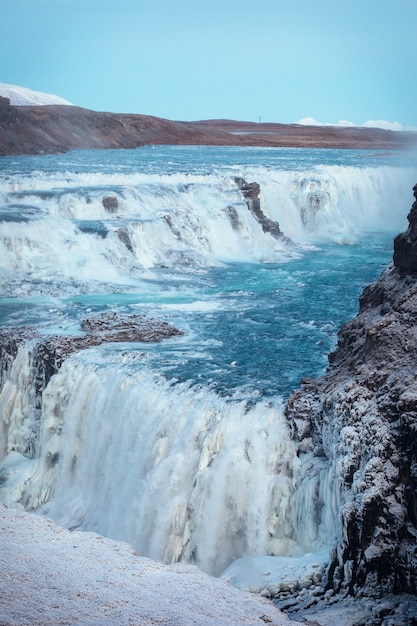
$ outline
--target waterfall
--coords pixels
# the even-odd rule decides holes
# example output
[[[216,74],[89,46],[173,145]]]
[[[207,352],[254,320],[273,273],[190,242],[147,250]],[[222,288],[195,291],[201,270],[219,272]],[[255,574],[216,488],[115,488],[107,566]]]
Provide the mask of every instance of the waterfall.
[[[302,558],[306,553],[331,549],[339,532],[340,489],[330,463],[309,453],[301,455],[283,412],[283,394],[304,375],[302,362],[320,372],[346,308],[347,290],[361,287],[363,277],[376,276],[387,249],[379,242],[374,253],[360,244],[366,234],[403,230],[409,190],[415,182],[415,167],[396,165],[393,156],[309,151],[253,150],[166,147],[104,154],[98,152],[17,159],[0,178],[0,290],[4,312],[2,322],[4,337],[30,325],[26,342],[7,355],[4,351],[0,405],[0,500],[11,506],[20,506],[46,514],[67,527],[93,531],[131,543],[140,554],[167,562],[188,561],[217,576],[236,558],[263,555]],[[49,364],[36,358],[36,346],[41,337],[81,335],[81,320],[104,311],[158,315],[174,322],[183,333],[177,343],[108,345],[72,350],[53,376],[43,376]],[[252,211],[238,179],[248,182],[247,190],[260,190]],[[322,298],[325,284],[337,301]],[[404,212],[398,204],[405,197]]]
[[[4,292],[24,295],[30,288],[32,294],[39,282],[53,294],[75,288],[84,292],[102,290],[104,285],[128,289],[140,284],[143,270],[162,267],[186,269],[218,265],[225,262],[280,262],[297,257],[305,243],[323,241],[353,244],[358,236],[370,230],[402,230],[405,217],[397,209],[397,197],[405,197],[414,179],[414,172],[411,168],[328,166],[302,171],[275,170],[251,167],[245,174],[245,178],[254,177],[260,185],[262,210],[266,217],[277,222],[283,231],[296,245],[288,245],[287,239],[280,240],[265,232],[250,211],[231,174],[130,174],[110,175],[86,173],[55,175],[50,178],[17,176],[0,184],[0,252],[3,268],[1,286]]]
[[[234,559],[245,554],[299,555],[317,548],[327,541],[318,512],[328,501],[328,493],[318,493],[323,487],[323,473],[312,472],[311,485],[301,494],[295,495],[298,479],[307,471],[300,464],[279,399],[274,398],[251,405],[241,399],[223,398],[205,388],[171,382],[135,362],[127,367],[125,354],[94,348],[75,354],[66,360],[57,374],[51,378],[42,396],[42,418],[34,458],[28,458],[28,442],[34,434],[28,424],[34,398],[30,391],[34,373],[29,366],[31,351],[22,347],[0,397],[7,444],[0,495],[4,502],[16,500],[31,510],[39,510],[67,527],[95,531],[110,537],[129,541],[140,554],[170,563],[182,560],[194,562],[209,573],[218,574]]]

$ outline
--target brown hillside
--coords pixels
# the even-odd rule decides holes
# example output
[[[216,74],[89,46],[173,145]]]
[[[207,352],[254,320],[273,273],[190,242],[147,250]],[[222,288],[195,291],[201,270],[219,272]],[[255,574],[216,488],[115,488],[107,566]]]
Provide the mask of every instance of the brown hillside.
[[[261,124],[223,120],[192,122],[179,122],[143,115],[97,112],[77,107],[60,105],[36,106],[11,106],[6,98],[0,98],[0,155],[36,154],[65,152],[74,149],[105,149],[134,148],[148,144],[249,146],[396,149],[403,149],[417,144],[417,133],[387,131],[379,129],[324,127],[277,124]]]

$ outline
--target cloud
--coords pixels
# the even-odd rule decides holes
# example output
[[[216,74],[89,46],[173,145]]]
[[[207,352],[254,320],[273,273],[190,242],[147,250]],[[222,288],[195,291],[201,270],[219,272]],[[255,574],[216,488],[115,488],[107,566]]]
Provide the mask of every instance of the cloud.
[[[328,122],[320,122],[311,117],[307,117],[299,120],[297,123],[301,125],[322,126],[354,127],[380,128],[385,130],[402,131],[406,130],[416,131],[417,128],[403,125],[398,122],[392,122],[385,120],[370,120],[360,124],[356,124],[353,122],[346,120],[340,120],[336,123]]]
[[[365,127],[376,128],[380,128],[388,130],[400,131],[405,130],[410,130],[410,128],[404,127],[406,126],[397,122],[391,122],[384,120],[370,120],[361,125]]]

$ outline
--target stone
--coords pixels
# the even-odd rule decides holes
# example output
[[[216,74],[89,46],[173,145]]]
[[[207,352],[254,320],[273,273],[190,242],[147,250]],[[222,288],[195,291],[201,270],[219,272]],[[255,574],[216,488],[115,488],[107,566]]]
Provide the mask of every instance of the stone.
[[[132,241],[129,233],[126,227],[119,227],[116,232],[119,239],[132,254],[134,254],[134,250]]]
[[[107,196],[102,199],[103,208],[104,207],[108,213],[115,213],[118,211],[119,207],[119,202],[117,197],[113,196]]]
[[[234,207],[230,205],[226,207],[225,212],[230,222],[232,227],[234,231],[239,231],[241,227],[241,222],[240,224],[239,216],[237,211]]]
[[[264,232],[268,233],[273,237],[277,239],[286,241],[286,243],[290,243],[289,238],[285,237],[280,228],[279,223],[267,217],[262,210],[259,196],[260,192],[260,186],[257,182],[248,183],[242,178],[236,177],[234,180],[242,192],[247,204],[248,208]]]
[[[404,233],[400,233],[394,240],[394,264],[403,273],[410,273],[417,272],[417,185],[415,185],[413,189],[415,199],[410,212],[407,217],[409,222],[408,228]]]
[[[21,345],[39,336],[34,328],[28,327],[18,327],[14,328],[0,329],[0,389],[2,389],[4,382],[7,378],[14,360]]]
[[[335,485],[340,485],[341,527],[334,551],[334,558],[327,572],[327,588],[352,594],[417,593],[417,301],[417,274],[414,263],[417,246],[417,205],[416,201],[409,215],[409,228],[396,242],[394,261],[382,273],[376,282],[365,289],[361,297],[359,314],[340,329],[337,348],[330,356],[326,374],[318,379],[305,381],[301,388],[292,394],[286,406],[286,415],[300,444],[300,453],[324,457],[336,476]]]

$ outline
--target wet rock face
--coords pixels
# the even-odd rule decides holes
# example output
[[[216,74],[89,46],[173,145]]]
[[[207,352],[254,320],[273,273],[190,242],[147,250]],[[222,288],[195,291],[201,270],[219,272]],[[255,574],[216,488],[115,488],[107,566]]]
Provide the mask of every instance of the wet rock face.
[[[10,370],[14,360],[21,345],[37,336],[35,329],[24,327],[19,327],[17,328],[0,330],[0,390],[1,390]]]
[[[119,239],[126,247],[132,254],[134,254],[134,250],[131,238],[128,231],[125,227],[120,227],[116,232]]]
[[[417,298],[417,272],[414,268],[415,247],[417,247],[417,205],[416,201],[409,216],[410,228],[397,238],[394,261],[374,284],[367,287],[361,296],[359,314],[341,329],[337,348],[329,357],[329,366],[326,375],[316,380],[305,381],[301,389],[293,393],[286,408],[286,413],[300,442],[301,453],[312,453],[326,458],[336,471],[341,502],[341,528],[328,574],[328,587],[353,594],[399,592],[417,593]]]
[[[274,238],[282,240],[284,239],[284,235],[280,228],[279,223],[267,217],[262,211],[259,197],[260,191],[260,186],[257,182],[248,183],[242,178],[235,178],[235,181],[246,200],[247,206],[250,211],[265,233],[269,233]],[[285,241],[289,242],[289,238],[285,237]]]
[[[115,213],[118,211],[119,207],[119,202],[117,197],[113,196],[107,196],[102,199],[102,202],[103,206],[107,212],[111,213]]]
[[[183,335],[182,331],[161,320],[140,315],[124,315],[113,312],[108,312],[85,319],[81,324],[81,329],[86,334],[78,336],[52,336],[45,338],[39,338],[34,347],[33,361],[34,383],[35,396],[40,407],[41,395],[51,377],[57,372],[66,358],[77,351],[111,342],[158,342],[171,337]],[[26,341],[37,337],[36,330],[29,328],[11,329],[6,332],[0,333],[2,344],[0,348],[0,355],[3,368],[6,374],[17,352],[19,347]]]
[[[394,241],[394,264],[403,273],[417,272],[417,185],[415,185],[413,189],[415,201],[408,216],[409,226],[405,232],[398,235]]]

